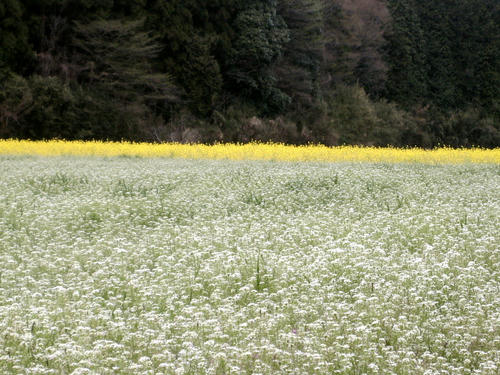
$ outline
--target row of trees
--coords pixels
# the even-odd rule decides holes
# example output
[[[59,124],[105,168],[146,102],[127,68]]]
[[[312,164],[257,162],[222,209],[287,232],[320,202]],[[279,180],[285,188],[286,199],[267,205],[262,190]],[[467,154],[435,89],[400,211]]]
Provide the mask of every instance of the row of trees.
[[[0,137],[135,140],[164,141],[245,141],[253,139],[302,143],[306,142],[410,145],[429,147],[439,144],[496,146],[500,145],[500,5],[497,0],[297,0],[3,0],[0,6]]]

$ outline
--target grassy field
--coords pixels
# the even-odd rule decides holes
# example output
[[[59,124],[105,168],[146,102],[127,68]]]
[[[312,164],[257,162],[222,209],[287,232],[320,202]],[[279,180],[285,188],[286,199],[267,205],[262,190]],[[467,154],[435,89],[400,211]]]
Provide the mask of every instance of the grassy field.
[[[420,163],[339,163],[199,160],[123,157],[80,157],[0,156],[0,374],[498,374],[500,370],[500,168],[498,164],[431,165]]]

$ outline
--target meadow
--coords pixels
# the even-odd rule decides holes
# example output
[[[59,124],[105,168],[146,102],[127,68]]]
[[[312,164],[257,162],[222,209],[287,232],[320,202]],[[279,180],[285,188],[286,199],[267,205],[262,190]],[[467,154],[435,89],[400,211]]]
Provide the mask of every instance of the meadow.
[[[498,158],[485,163],[430,162],[330,162],[195,160],[168,157],[102,156],[56,156],[16,155],[0,149],[0,213],[0,374],[498,374],[500,370],[500,169]]]

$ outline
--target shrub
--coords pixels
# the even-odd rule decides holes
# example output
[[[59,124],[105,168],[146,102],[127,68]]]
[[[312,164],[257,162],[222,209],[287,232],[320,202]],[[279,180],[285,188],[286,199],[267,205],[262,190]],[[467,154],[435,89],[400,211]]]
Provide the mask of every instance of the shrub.
[[[0,94],[0,138],[11,138],[48,139],[55,138],[70,139],[137,140],[151,140],[146,131],[144,123],[149,121],[154,115],[147,106],[141,103],[129,103],[126,109],[120,107],[120,103],[109,101],[105,94],[96,87],[85,89],[79,86],[73,87],[65,83],[59,77],[44,77],[35,75],[27,79],[13,75],[4,84]]]
[[[500,144],[500,133],[499,122],[494,115],[485,114],[481,110],[474,108],[445,112],[434,107],[426,107],[414,113],[414,117],[419,121],[425,124],[428,134],[432,141],[432,146],[470,147],[474,146],[490,148],[498,147]]]
[[[443,144],[449,145],[455,147],[465,146],[468,147],[473,146],[494,147],[500,145],[500,131],[495,125],[494,118],[483,116],[479,110],[470,108],[462,111],[452,112],[445,120],[442,127],[441,139]]]
[[[77,108],[75,98],[70,88],[57,77],[48,77],[34,76],[28,79],[13,75],[5,83],[0,98],[0,119],[1,127],[0,136],[5,137],[27,138],[34,139],[63,138],[73,139],[74,131],[74,110]]]
[[[19,135],[14,134],[19,128],[20,119],[21,119],[26,111],[28,111],[33,101],[31,90],[26,79],[17,75],[5,75],[0,91],[0,137],[5,138],[14,137]]]

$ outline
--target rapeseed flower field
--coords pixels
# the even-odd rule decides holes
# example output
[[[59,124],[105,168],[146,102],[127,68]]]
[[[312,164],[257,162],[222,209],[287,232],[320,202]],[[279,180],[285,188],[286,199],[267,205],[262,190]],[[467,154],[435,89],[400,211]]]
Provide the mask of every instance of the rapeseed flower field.
[[[500,174],[498,150],[404,150],[359,148],[291,147],[280,145],[161,145],[106,143],[0,141],[0,374],[166,374],[170,375],[267,374],[476,374],[497,375],[500,370]]]
[[[260,160],[289,161],[355,162],[425,163],[430,164],[496,163],[500,165],[500,149],[487,150],[483,149],[462,149],[440,148],[431,150],[364,147],[349,146],[329,147],[318,145],[294,146],[279,144],[261,144],[257,143],[243,144],[218,144],[214,145],[169,143],[161,144],[118,142],[104,142],[62,141],[58,140],[46,141],[0,140],[0,154],[19,155],[59,156],[64,155],[113,157],[117,156],[166,157],[196,159]]]

